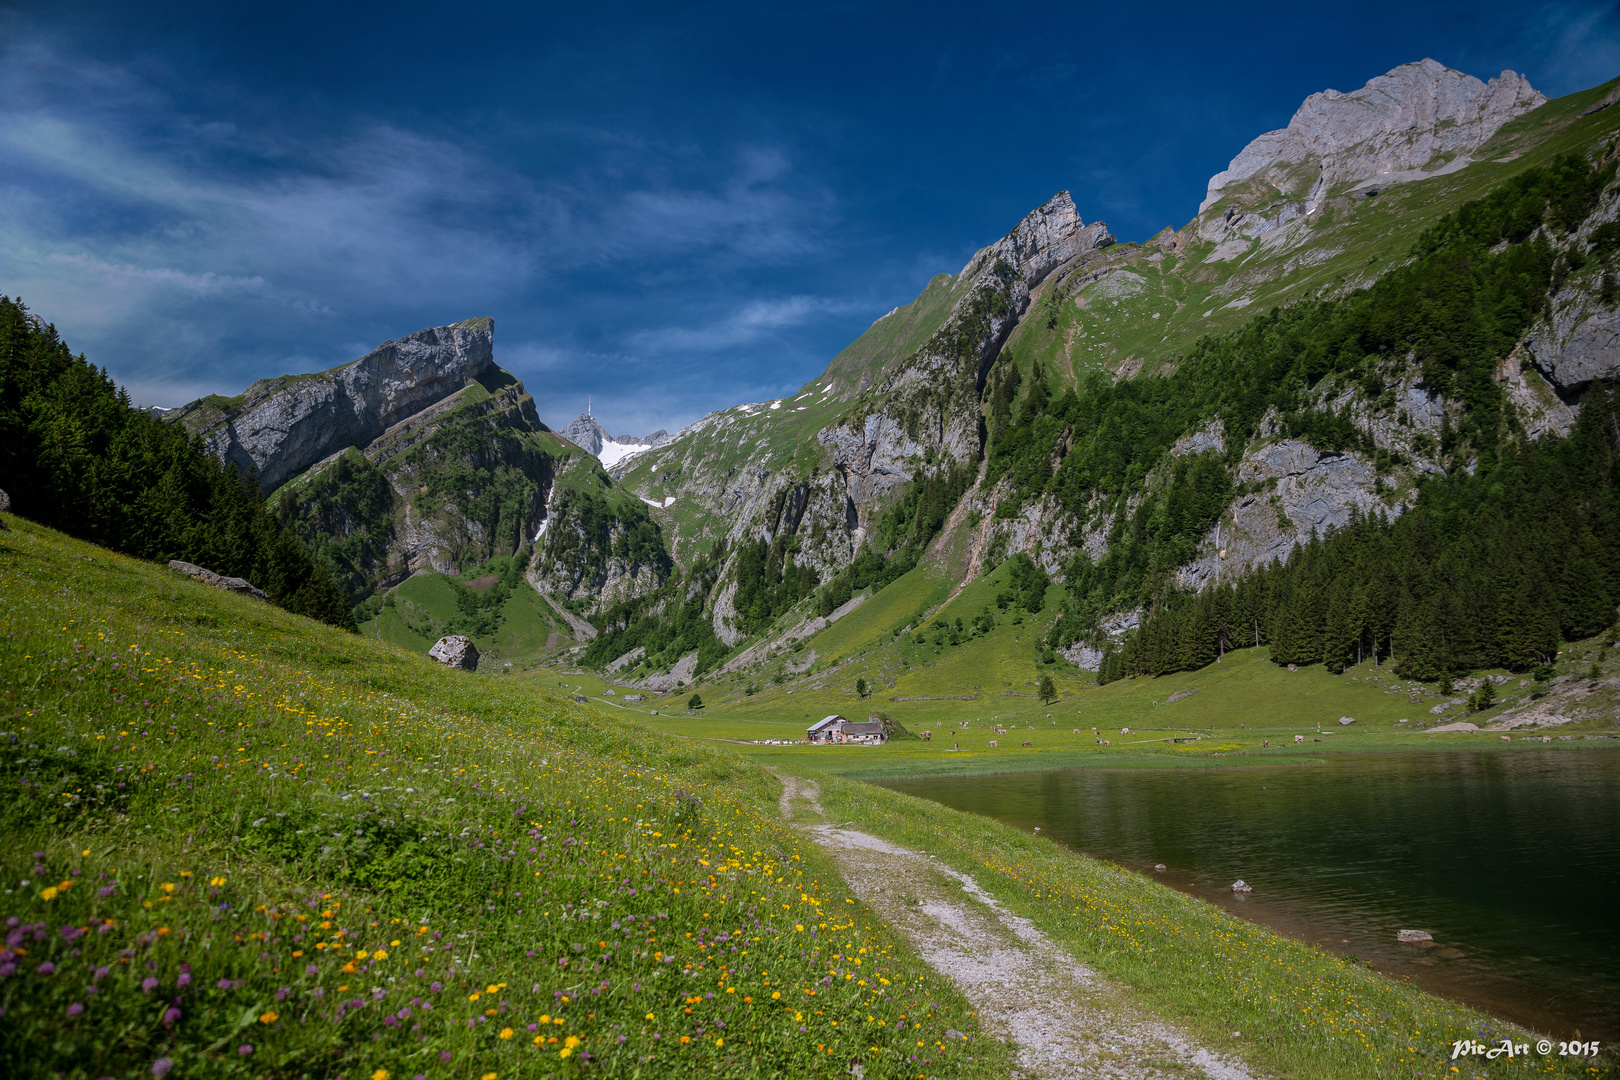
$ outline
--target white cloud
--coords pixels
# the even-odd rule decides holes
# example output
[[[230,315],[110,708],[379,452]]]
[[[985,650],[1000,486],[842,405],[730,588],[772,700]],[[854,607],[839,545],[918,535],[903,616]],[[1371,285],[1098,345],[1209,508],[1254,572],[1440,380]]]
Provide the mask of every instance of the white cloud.
[[[794,296],[781,299],[753,301],[701,327],[665,327],[639,332],[632,340],[633,345],[652,353],[713,351],[752,343],[768,336],[774,331],[800,326],[824,316],[841,314],[866,308],[869,304],[809,296]]]
[[[216,274],[211,271],[195,274],[165,267],[140,267],[110,263],[83,255],[51,254],[49,260],[99,276],[112,285],[139,283],[175,289],[200,296],[232,288],[256,289],[265,283],[261,276],[244,277]]]

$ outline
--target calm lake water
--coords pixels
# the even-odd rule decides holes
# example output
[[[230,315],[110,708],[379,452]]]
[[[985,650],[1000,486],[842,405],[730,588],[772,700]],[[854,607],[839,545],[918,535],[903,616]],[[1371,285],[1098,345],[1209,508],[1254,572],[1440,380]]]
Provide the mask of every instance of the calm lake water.
[[[1319,766],[1143,771],[1087,770],[887,781],[882,785],[1042,834],[1078,850],[1138,870],[1240,915],[1338,954],[1354,954],[1387,973],[1554,1036],[1620,1040],[1620,749],[1505,750],[1335,755]],[[1397,944],[1398,929],[1428,930],[1438,945],[1427,949]],[[1241,877],[1255,888],[1248,896],[1232,894],[1230,884]]]

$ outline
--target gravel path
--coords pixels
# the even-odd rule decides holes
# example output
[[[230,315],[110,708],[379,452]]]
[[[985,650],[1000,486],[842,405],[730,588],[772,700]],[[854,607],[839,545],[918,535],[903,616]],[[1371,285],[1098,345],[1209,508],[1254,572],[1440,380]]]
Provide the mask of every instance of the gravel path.
[[[784,775],[781,807],[784,818],[797,822],[832,855],[852,889],[902,935],[928,964],[951,979],[978,1011],[986,1031],[1014,1046],[1021,1070],[1013,1075],[1038,1080],[1103,1077],[1108,1078],[1207,1077],[1211,1080],[1255,1080],[1239,1061],[1198,1046],[1186,1034],[1131,1007],[1122,990],[1062,950],[1029,921],[1008,911],[970,876],[946,866],[924,853],[905,849],[873,835],[824,823],[817,784]]]

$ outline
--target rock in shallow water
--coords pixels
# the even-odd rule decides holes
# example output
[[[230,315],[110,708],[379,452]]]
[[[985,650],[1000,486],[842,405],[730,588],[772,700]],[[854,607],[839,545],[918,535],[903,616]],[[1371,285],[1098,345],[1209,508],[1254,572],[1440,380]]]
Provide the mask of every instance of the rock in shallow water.
[[[1253,891],[1252,887],[1242,879],[1238,879],[1231,887],[1235,893],[1248,893]]]
[[[1429,932],[1420,930],[1400,930],[1397,935],[1398,941],[1405,943],[1433,943],[1433,937]]]

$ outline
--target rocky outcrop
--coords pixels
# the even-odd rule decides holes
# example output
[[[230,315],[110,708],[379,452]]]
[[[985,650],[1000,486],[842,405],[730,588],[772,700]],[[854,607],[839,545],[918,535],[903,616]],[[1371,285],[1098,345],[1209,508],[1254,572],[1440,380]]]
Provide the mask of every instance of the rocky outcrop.
[[[1381,495],[1374,465],[1359,453],[1322,451],[1296,439],[1281,438],[1262,443],[1245,455],[1238,467],[1236,481],[1250,490],[1236,500],[1205,542],[1205,553],[1178,573],[1181,586],[1196,589],[1221,580],[1233,579],[1252,568],[1277,560],[1286,561],[1295,544],[1348,524],[1354,512],[1397,514],[1405,506]]]
[[[1570,407],[1592,381],[1620,377],[1620,303],[1614,281],[1620,274],[1620,255],[1594,250],[1594,241],[1600,229],[1612,230],[1620,219],[1620,182],[1610,182],[1599,203],[1575,234],[1561,243],[1563,265],[1580,268],[1568,275],[1552,297],[1546,314],[1531,329],[1503,372],[1504,382],[1532,380],[1531,366],[1546,382],[1565,406],[1561,411],[1549,403],[1550,428],[1560,434],[1566,433],[1575,413]],[[1530,408],[1545,396],[1532,394]],[[1515,396],[1516,405],[1525,394]]]
[[[1324,195],[1361,184],[1386,184],[1420,178],[1441,167],[1454,167],[1494,135],[1502,125],[1547,101],[1523,76],[1507,70],[1487,83],[1427,59],[1398,67],[1349,94],[1329,90],[1307,97],[1286,128],[1264,134],[1251,141],[1224,171],[1211,178],[1200,214],[1231,193],[1261,191],[1304,202],[1305,213],[1313,212]]]
[[[206,446],[223,460],[256,471],[266,491],[345,447],[366,445],[398,423],[459,391],[471,381],[493,370],[493,319],[484,318],[420,331],[383,344],[357,361],[320,374],[287,376],[255,382],[235,400],[209,396],[189,404],[169,417],[203,438]]]
[[[581,413],[558,433],[595,456],[600,456],[604,443],[613,439],[589,413]]]
[[[1536,369],[1565,397],[1574,396],[1595,380],[1613,378],[1620,374],[1620,308],[1601,306],[1590,297],[1571,297],[1555,311],[1549,320],[1537,326],[1525,343]]]
[[[468,671],[475,671],[481,657],[474,643],[467,637],[460,635],[448,635],[440,638],[429,651],[429,656],[444,665]]]
[[[241,578],[224,576],[202,567],[180,560],[170,560],[168,564],[169,568],[195,580],[213,587],[246,595],[262,600],[269,601],[268,594]]]

